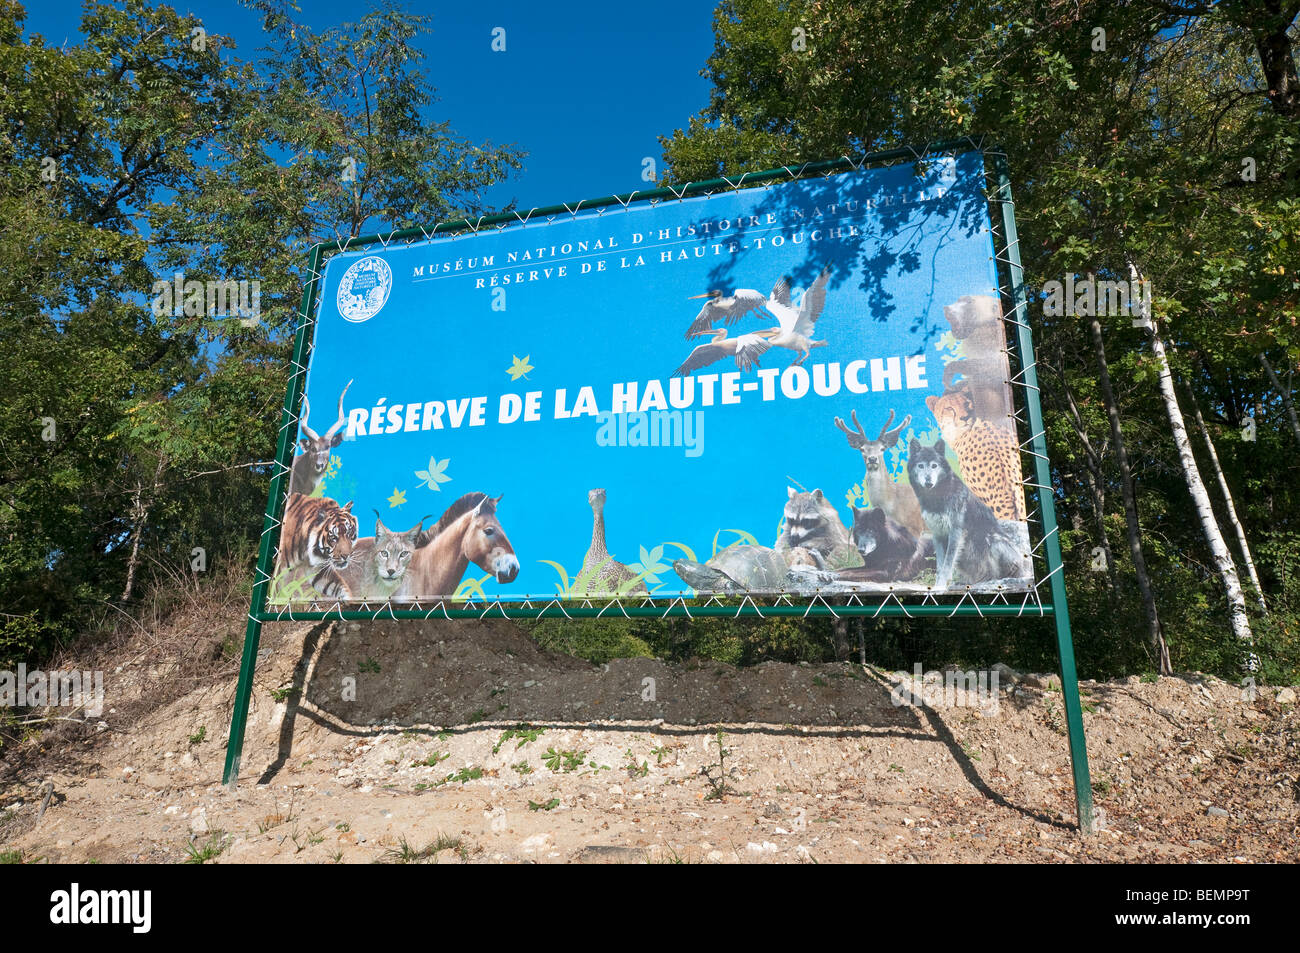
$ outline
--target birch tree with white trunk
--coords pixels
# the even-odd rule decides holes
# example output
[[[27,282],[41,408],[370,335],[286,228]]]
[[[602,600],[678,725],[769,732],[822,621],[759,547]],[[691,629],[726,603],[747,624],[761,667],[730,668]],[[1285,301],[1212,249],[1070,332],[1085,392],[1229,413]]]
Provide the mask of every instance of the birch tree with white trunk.
[[[1244,528],[1237,514],[1229,485],[1219,460],[1214,444],[1194,395],[1188,387],[1188,395],[1196,422],[1207,448],[1211,465],[1217,479],[1225,502],[1226,514],[1237,538],[1238,544],[1247,574],[1255,593],[1257,603],[1264,614],[1268,615],[1268,608]]]
[[[1147,315],[1153,356],[1157,362],[1159,387],[1171,428],[1175,446],[1188,489],[1211,554],[1213,564],[1226,590],[1231,629],[1242,646],[1245,672],[1251,673],[1257,670],[1258,664],[1245,597],[1234,561],[1212,508],[1210,498],[1196,462],[1178,399],[1166,350],[1155,316]],[[1137,268],[1130,262],[1130,275],[1135,280],[1139,279]]]

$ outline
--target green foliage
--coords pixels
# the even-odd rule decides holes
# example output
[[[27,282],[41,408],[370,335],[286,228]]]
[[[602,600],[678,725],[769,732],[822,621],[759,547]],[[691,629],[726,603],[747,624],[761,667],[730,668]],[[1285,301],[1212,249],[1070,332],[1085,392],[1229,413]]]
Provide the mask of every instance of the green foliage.
[[[482,768],[476,767],[463,768],[459,771],[447,776],[433,785],[435,787],[450,783],[458,783],[465,784],[472,780],[476,780],[482,778],[484,773]]]
[[[564,750],[557,750],[553,747],[549,747],[543,758],[544,765],[553,772],[570,773],[582,767],[587,753]]]
[[[266,499],[307,249],[320,238],[484,213],[481,191],[520,168],[517,150],[465,141],[431,115],[435,100],[414,41],[429,21],[386,6],[322,33],[292,21],[277,0],[253,0],[268,42],[243,59],[229,38],[208,30],[204,50],[191,45],[198,18],[140,0],[111,4],[90,1],[84,7],[81,34],[55,46],[39,35],[24,36],[24,12],[16,3],[0,3],[0,148],[7,174],[0,183],[0,335],[6,354],[0,369],[0,642],[0,658],[37,663],[76,635],[90,633],[109,615],[188,570],[194,546],[209,554],[239,553],[248,573]],[[260,281],[260,315],[256,321],[234,320],[235,314],[155,312],[155,282],[171,282],[178,272],[187,280]],[[355,160],[355,180],[342,176],[344,160]]]
[[[1272,612],[1252,618],[1265,678],[1295,680],[1300,609],[1291,593],[1300,504],[1290,474],[1300,441],[1287,416],[1293,374],[1300,361],[1300,96],[1279,93],[1295,55],[1295,10],[1276,16],[1266,4],[1039,4],[1021,0],[992,7],[887,0],[724,0],[714,13],[716,44],[705,71],[714,86],[708,107],[664,139],[668,180],[675,183],[978,133],[1004,147],[1009,159],[1046,415],[1048,439],[1080,670],[1098,676],[1151,668],[1146,622],[1129,555],[1122,495],[1087,321],[1043,315],[1039,288],[1070,273],[1127,280],[1130,261],[1154,284],[1154,314],[1170,352],[1173,374],[1204,412],[1259,569]],[[1102,320],[1123,435],[1135,477],[1140,538],[1175,669],[1237,674],[1242,652],[1229,628],[1222,584],[1189,503],[1181,462],[1174,447],[1147,334],[1121,316]],[[868,628],[868,649],[878,659],[1001,660],[1048,668],[1052,655],[1033,625],[951,620]],[[1234,538],[1193,421],[1187,423],[1226,538]],[[1104,537],[1114,558],[1107,571],[1092,571],[1092,551]],[[1265,353],[1277,368],[1284,393],[1271,386],[1259,356]],[[1245,419],[1255,419],[1259,438],[1250,443],[1239,436]],[[1092,27],[1105,26],[1107,50],[1092,50]],[[940,340],[940,358],[957,356],[956,341]],[[809,37],[806,51],[790,43],[795,26]],[[1253,181],[1242,175],[1245,156],[1258,167]],[[1265,46],[1285,52],[1274,62],[1260,58]],[[1067,392],[1074,396],[1079,420],[1067,412]],[[1090,461],[1080,433],[1099,451]],[[861,500],[861,485],[845,497]]]
[[[514,728],[505,730],[493,748],[493,753],[497,754],[506,742],[515,739],[519,739],[515,747],[515,751],[536,740],[547,730],[524,724],[520,724]]]
[[[738,793],[728,783],[731,773],[725,764],[727,759],[733,752],[724,745],[725,733],[720,727],[715,733],[713,738],[717,760],[705,766],[702,770],[710,789],[705,796],[706,801],[723,801],[726,795]]]
[[[197,545],[249,572],[262,518],[306,250],[317,239],[483,213],[482,192],[520,168],[517,150],[466,141],[428,115],[435,100],[414,41],[429,21],[387,6],[323,32],[293,21],[277,0],[252,0],[268,39],[252,60],[239,57],[228,37],[210,33],[205,51],[189,45],[196,18],[140,0],[86,4],[81,37],[59,47],[25,32],[19,6],[0,4],[0,149],[8,172],[0,184],[0,341],[0,668],[37,662],[183,574]],[[723,0],[714,11],[715,46],[705,68],[712,87],[708,107],[663,139],[668,181],[681,182],[979,132],[1009,154],[1024,261],[1080,672],[1096,676],[1153,669],[1128,545],[1120,482],[1091,340],[1085,323],[1042,313],[1042,284],[1071,273],[1126,279],[1130,261],[1152,280],[1174,377],[1202,410],[1257,563],[1271,613],[1253,617],[1263,681],[1294,682],[1300,672],[1300,485],[1292,477],[1300,441],[1290,422],[1291,386],[1300,355],[1300,103],[1260,50],[1279,47],[1293,64],[1294,23],[1267,4],[1108,3],[963,5],[927,0]],[[1123,318],[1102,321],[1121,429],[1135,475],[1141,542],[1175,669],[1236,674],[1240,655],[1165,416],[1148,336]],[[829,619],[536,622],[529,627],[542,646],[602,662],[621,655],[753,664],[767,659],[828,661],[841,635]],[[1040,620],[858,621],[870,657],[884,666],[1000,660],[1039,671],[1055,664]],[[260,280],[261,317],[251,325],[215,314],[154,314],[153,285],[180,272],[188,279]],[[666,542],[641,549],[633,574],[653,587],[670,564]],[[572,575],[555,562],[560,596],[584,597],[596,570]],[[309,580],[276,580],[278,598],[308,596]],[[1106,572],[1092,570],[1092,550],[1105,540],[1114,559]],[[422,484],[437,490],[449,464],[432,458]],[[757,539],[737,529],[716,534],[712,549]],[[482,580],[465,579],[455,597],[483,599]],[[326,480],[341,488],[351,480],[335,457]],[[1190,423],[1196,453],[1215,496],[1207,455]],[[1091,27],[1106,26],[1107,50],[1090,49]],[[1278,370],[1280,391],[1262,370],[1261,354]],[[57,160],[54,181],[41,177],[45,157]],[[807,49],[791,45],[794,27],[807,31]],[[956,341],[943,339],[939,359],[957,355]],[[1255,179],[1242,178],[1242,158],[1256,162]],[[1215,511],[1230,540],[1222,498]]]
[[[57,626],[49,621],[38,618],[37,611],[33,611],[20,615],[0,614],[0,670],[13,671],[19,662],[27,662],[45,656],[55,642],[59,631]]]
[[[418,849],[411,845],[404,835],[400,837],[397,846],[389,849],[385,852],[384,859],[390,863],[405,864],[432,862],[436,863],[438,856],[441,852],[449,850],[465,856],[466,850],[463,839],[440,833],[434,841]]]
[[[652,657],[656,654],[651,645],[638,635],[638,630],[655,626],[647,627],[612,619],[582,620],[577,622],[561,619],[548,619],[526,624],[535,640],[546,650],[569,654],[601,664],[615,658]]]
[[[198,844],[192,840],[187,844],[185,849],[186,855],[185,864],[202,864],[214,859],[224,852],[228,843],[223,831],[213,831],[207,841],[202,844]]]
[[[649,775],[649,768],[648,761],[643,760],[639,763],[629,747],[625,753],[628,758],[628,763],[623,767],[631,778],[643,778]]]

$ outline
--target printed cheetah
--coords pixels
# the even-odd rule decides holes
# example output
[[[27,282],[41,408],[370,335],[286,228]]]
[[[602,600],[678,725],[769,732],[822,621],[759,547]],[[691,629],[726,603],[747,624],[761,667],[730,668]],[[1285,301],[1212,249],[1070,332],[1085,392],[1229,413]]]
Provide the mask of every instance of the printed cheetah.
[[[1007,430],[975,416],[970,396],[963,388],[939,396],[926,397],[926,403],[938,424],[944,440],[956,452],[963,480],[974,495],[992,509],[997,519],[1023,521],[1026,513],[1023,493],[1020,488],[1019,448],[1016,436]]]

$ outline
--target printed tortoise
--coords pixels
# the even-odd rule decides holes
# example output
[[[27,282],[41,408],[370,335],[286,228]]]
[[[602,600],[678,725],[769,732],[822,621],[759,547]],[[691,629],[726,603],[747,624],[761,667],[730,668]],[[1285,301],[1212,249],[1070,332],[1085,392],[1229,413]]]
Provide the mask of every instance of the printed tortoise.
[[[752,545],[735,545],[721,551],[705,564],[683,559],[673,562],[674,570],[680,578],[695,590],[709,592],[779,592],[792,587],[788,566],[781,554],[767,547]]]

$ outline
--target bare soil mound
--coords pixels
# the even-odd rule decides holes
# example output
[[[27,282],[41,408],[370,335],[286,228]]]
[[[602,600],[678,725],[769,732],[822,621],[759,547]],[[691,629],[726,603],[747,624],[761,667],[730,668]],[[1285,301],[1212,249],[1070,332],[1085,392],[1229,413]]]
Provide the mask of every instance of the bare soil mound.
[[[1082,684],[1089,751],[1104,828],[1089,838],[1074,831],[1074,800],[1060,694],[1047,676],[1002,677],[997,695],[963,706],[895,704],[892,676],[856,665],[767,663],[742,670],[714,662],[671,664],[647,658],[596,664],[544,651],[510,622],[379,622],[268,626],[263,640],[239,786],[234,792],[218,784],[235,687],[231,678],[194,688],[125,725],[113,709],[149,695],[147,657],[109,671],[103,725],[78,748],[19,759],[0,797],[0,845],[28,860],[173,862],[196,856],[211,862],[538,861],[550,862],[1181,861],[1295,862],[1300,856],[1300,727],[1292,691],[1263,689],[1251,694],[1208,675]]]

